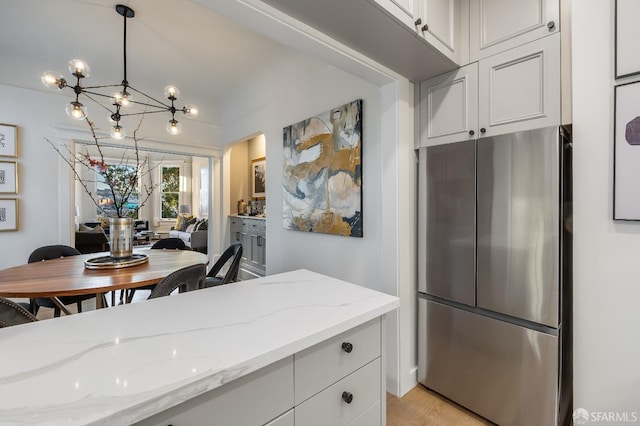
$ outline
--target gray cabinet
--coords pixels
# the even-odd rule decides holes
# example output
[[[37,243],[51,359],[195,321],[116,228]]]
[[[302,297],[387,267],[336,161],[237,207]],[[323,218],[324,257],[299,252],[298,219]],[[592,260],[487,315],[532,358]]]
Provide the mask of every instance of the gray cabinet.
[[[266,275],[266,220],[257,218],[230,216],[229,218],[231,243],[238,242],[242,244],[243,248],[243,253],[240,264],[239,278],[243,280],[260,277]]]

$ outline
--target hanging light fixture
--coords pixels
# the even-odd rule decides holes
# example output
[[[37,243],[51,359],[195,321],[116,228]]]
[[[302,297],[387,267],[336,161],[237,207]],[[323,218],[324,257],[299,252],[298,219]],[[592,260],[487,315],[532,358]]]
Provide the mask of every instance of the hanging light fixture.
[[[116,12],[124,18],[123,47],[123,62],[124,74],[121,84],[94,86],[81,86],[82,79],[89,77],[90,69],[87,63],[79,59],[72,59],[69,63],[69,70],[76,79],[75,85],[70,85],[63,76],[49,71],[45,72],[41,77],[43,84],[47,87],[59,90],[66,88],[73,89],[76,98],[67,105],[66,112],[73,119],[81,120],[87,118],[87,108],[81,101],[81,95],[93,101],[109,112],[109,118],[113,125],[110,134],[115,139],[122,139],[126,136],[125,131],[120,122],[123,117],[153,113],[167,112],[172,115],[166,126],[168,133],[176,135],[181,133],[182,126],[175,116],[176,112],[182,112],[188,119],[197,116],[198,112],[196,105],[187,105],[181,108],[175,107],[175,101],[179,98],[180,92],[174,85],[165,86],[164,95],[171,103],[166,103],[158,100],[132,87],[127,79],[126,31],[127,19],[134,17],[134,11],[126,5],[115,5]],[[93,97],[107,98],[111,100],[112,107],[107,107]],[[125,112],[130,105],[138,105],[144,108],[144,111],[135,111]],[[109,94],[101,93],[96,90],[107,88],[117,90]],[[134,98],[140,96],[137,100]]]

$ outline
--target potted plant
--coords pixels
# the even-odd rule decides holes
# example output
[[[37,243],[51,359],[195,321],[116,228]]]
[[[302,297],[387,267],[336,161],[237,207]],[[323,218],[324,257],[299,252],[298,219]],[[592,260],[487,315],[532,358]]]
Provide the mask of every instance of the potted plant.
[[[138,133],[142,119],[133,133],[133,159],[128,158],[125,153],[119,159],[112,163],[106,159],[100,142],[101,138],[97,136],[94,123],[85,118],[91,133],[92,143],[88,145],[94,147],[98,154],[92,156],[87,148],[82,152],[74,153],[67,147],[65,155],[50,139],[44,138],[68,165],[76,178],[102,215],[109,218],[110,254],[112,258],[121,259],[133,256],[133,218],[137,217],[138,211],[147,201],[159,184],[153,184],[151,177],[151,170],[146,157],[141,158],[138,147],[139,138]],[[93,189],[97,182],[103,182],[106,187],[106,194]],[[92,178],[83,178],[81,172],[82,168],[90,170]],[[144,183],[148,175],[150,184]]]

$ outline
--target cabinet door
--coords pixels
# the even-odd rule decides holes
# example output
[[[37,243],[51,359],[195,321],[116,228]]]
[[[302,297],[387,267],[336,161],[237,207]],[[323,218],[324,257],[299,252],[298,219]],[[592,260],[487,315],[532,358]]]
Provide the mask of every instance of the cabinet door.
[[[561,120],[560,87],[560,34],[556,34],[479,61],[479,117],[480,137],[497,135],[543,127],[559,125]]]
[[[433,46],[452,60],[456,60],[455,54],[456,34],[456,0],[419,0],[419,16],[422,21],[422,25],[418,25],[418,29],[421,35]]]
[[[457,70],[422,82],[420,88],[421,131],[420,142],[422,147],[462,141],[477,138],[478,100],[478,63],[473,63]]]
[[[241,259],[241,263],[249,263],[252,256],[252,252],[251,235],[246,231],[244,230],[239,233],[240,237],[240,242],[243,247],[243,251]]]
[[[262,264],[261,253],[261,243],[262,237],[258,235],[252,234],[248,237],[250,238],[251,250],[249,261],[250,265],[256,269],[260,269]]]
[[[521,45],[559,31],[559,0],[472,0],[470,4],[470,55],[471,61],[476,61]]]
[[[415,23],[418,18],[419,9],[418,0],[372,0],[384,9],[398,20],[411,29],[417,29],[419,24]]]

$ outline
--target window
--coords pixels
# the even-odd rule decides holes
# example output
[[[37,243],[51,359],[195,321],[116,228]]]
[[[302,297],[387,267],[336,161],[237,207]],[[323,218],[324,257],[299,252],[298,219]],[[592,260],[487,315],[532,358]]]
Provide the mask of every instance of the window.
[[[161,219],[175,219],[178,217],[179,203],[180,179],[180,166],[162,166],[161,169],[160,202],[161,208]]]
[[[117,165],[108,165],[106,171],[100,172],[96,171],[96,188],[97,200],[101,208],[96,207],[97,216],[118,217],[115,204],[114,195],[110,187],[106,182],[106,174],[112,177],[116,200],[120,201],[126,196],[126,203],[122,203],[122,217],[126,217],[139,218],[136,211],[139,207],[139,193],[138,188],[130,194],[123,194],[116,188],[124,188],[126,193],[127,184],[121,184],[117,178],[127,180],[127,176],[136,172],[136,167],[122,164]]]

